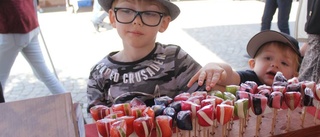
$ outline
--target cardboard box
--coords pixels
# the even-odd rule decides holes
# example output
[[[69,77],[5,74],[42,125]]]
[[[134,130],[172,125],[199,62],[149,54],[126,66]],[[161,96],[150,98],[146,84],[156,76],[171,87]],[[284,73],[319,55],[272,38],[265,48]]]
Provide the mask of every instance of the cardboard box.
[[[4,103],[0,103],[0,110],[1,114],[0,119],[0,132],[1,136],[8,137],[80,137],[85,136],[85,131],[84,127],[82,114],[79,104],[73,104],[72,102],[71,93],[63,93],[65,94],[53,95],[23,100],[11,102]]]

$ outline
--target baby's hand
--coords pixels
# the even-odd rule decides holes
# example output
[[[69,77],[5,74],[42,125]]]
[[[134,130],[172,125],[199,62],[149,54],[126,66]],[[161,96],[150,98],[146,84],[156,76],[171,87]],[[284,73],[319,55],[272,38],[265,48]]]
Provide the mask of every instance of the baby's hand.
[[[197,81],[198,81],[198,85],[201,86],[204,84],[204,81],[207,81],[205,82],[206,86],[206,90],[209,91],[221,80],[223,72],[225,72],[225,71],[222,67],[215,63],[209,63],[199,70],[190,80],[187,85],[189,87],[190,87]]]

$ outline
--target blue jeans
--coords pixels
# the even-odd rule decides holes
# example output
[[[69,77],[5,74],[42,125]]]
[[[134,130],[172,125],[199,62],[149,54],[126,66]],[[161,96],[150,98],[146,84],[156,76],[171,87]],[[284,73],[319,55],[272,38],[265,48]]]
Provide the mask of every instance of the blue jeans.
[[[2,34],[0,32],[0,81],[4,89],[7,80],[9,76],[10,71],[19,52],[23,55],[30,65],[36,77],[42,81],[51,92],[53,94],[57,94],[66,92],[63,86],[58,80],[53,73],[52,74],[46,65],[38,40],[38,35],[40,31],[39,27],[26,34],[14,34],[16,33]],[[20,68],[23,69],[25,68]]]
[[[292,0],[266,0],[265,3],[264,14],[263,12],[261,27],[261,31],[266,30],[270,30],[271,26],[271,22],[275,13],[277,8],[278,8],[278,20],[277,24],[280,31],[284,33],[286,33],[290,35],[289,24],[289,18],[292,4]]]

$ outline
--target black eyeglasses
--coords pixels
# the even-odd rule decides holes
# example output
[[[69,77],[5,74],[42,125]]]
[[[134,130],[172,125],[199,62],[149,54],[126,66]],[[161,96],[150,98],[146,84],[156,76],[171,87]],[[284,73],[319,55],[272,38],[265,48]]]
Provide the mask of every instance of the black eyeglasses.
[[[154,11],[136,11],[132,9],[128,8],[114,8],[115,16],[116,14],[116,19],[119,23],[128,24],[133,22],[139,14],[141,20],[143,24],[152,27],[154,27],[159,25],[161,20],[164,15],[165,14],[160,12]]]

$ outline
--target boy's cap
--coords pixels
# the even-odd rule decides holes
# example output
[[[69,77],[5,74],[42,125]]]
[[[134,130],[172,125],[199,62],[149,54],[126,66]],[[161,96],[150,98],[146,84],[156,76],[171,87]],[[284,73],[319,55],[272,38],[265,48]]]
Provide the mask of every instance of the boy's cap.
[[[170,13],[169,14],[171,18],[171,22],[172,21],[177,18],[177,17],[180,13],[180,10],[178,6],[174,4],[169,0],[155,0],[161,3],[163,5],[168,9]],[[114,0],[99,0],[99,3],[104,10],[108,12],[111,7]]]
[[[258,33],[249,40],[247,47],[247,53],[248,53],[250,57],[254,58],[257,52],[260,48],[263,45],[268,42],[277,41],[277,42],[281,42],[289,46],[297,53],[300,58],[302,57],[300,53],[298,41],[289,35],[284,33],[271,30],[266,30]]]

